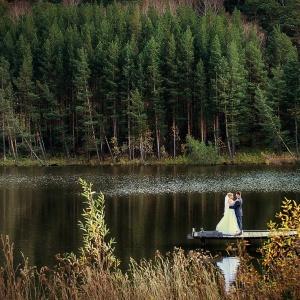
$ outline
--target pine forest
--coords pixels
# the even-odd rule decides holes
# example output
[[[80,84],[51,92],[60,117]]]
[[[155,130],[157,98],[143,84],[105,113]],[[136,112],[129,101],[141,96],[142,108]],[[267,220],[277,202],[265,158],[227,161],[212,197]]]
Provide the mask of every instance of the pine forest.
[[[13,159],[17,165],[20,158],[30,156],[44,163],[52,156],[61,155],[68,160],[79,155],[102,164],[107,157],[116,162],[125,156],[129,161],[139,159],[143,162],[151,158],[158,160],[167,157],[174,158],[183,154],[187,136],[216,149],[216,156],[224,152],[233,160],[237,150],[250,148],[269,149],[281,153],[286,151],[298,157],[300,105],[300,82],[299,48],[300,40],[299,1],[257,1],[241,1],[240,5],[230,5],[229,1],[137,1],[102,3],[78,3],[66,0],[61,3],[41,2],[0,2],[0,112],[1,130],[0,157]],[[262,7],[267,3],[277,9],[268,14]]]

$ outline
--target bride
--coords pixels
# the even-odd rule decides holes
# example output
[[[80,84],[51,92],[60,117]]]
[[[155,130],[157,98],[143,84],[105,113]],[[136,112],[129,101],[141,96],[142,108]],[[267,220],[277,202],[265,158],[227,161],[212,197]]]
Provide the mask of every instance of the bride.
[[[224,217],[223,215],[223,217],[217,225],[216,227],[216,231],[222,232],[224,234],[230,235],[234,235],[238,233],[240,231],[238,225],[234,209],[229,209],[229,206],[233,205],[235,202],[233,199],[233,195],[232,193],[228,193],[225,197]]]

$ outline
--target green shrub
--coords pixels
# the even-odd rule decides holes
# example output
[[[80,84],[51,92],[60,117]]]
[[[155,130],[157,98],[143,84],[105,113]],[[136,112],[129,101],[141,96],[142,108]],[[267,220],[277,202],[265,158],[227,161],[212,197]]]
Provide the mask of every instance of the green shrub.
[[[273,299],[275,300],[300,299],[300,284],[299,280],[300,274],[300,256],[299,252],[300,246],[300,206],[295,201],[284,199],[281,212],[275,215],[280,219],[279,223],[270,221],[268,225],[270,232],[270,236],[259,249],[262,255],[261,264],[261,275],[256,271],[253,266],[246,263],[241,264],[237,274],[237,281],[241,287],[231,294],[232,299]],[[296,235],[289,235],[292,230]],[[248,297],[252,294],[252,298]]]
[[[220,159],[217,155],[217,153],[215,147],[214,148],[210,142],[207,146],[204,142],[200,142],[196,140],[191,136],[187,134],[186,139],[187,156],[189,164],[208,165],[213,165],[218,164],[220,163]]]

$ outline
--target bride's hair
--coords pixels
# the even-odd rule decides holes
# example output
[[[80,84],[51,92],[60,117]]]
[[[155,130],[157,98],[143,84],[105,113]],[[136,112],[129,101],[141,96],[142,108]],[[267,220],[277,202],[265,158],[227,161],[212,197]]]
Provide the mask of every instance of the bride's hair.
[[[225,199],[224,214],[228,211],[226,210],[229,210],[229,204],[231,200],[232,202],[231,196],[233,196],[233,193],[230,192],[226,194]]]

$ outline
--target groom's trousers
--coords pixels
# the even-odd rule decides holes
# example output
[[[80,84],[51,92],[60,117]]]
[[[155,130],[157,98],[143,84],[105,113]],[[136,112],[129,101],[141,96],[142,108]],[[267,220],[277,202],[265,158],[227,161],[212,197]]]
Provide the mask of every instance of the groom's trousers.
[[[242,216],[237,216],[237,221],[240,231],[244,230],[242,228]]]

